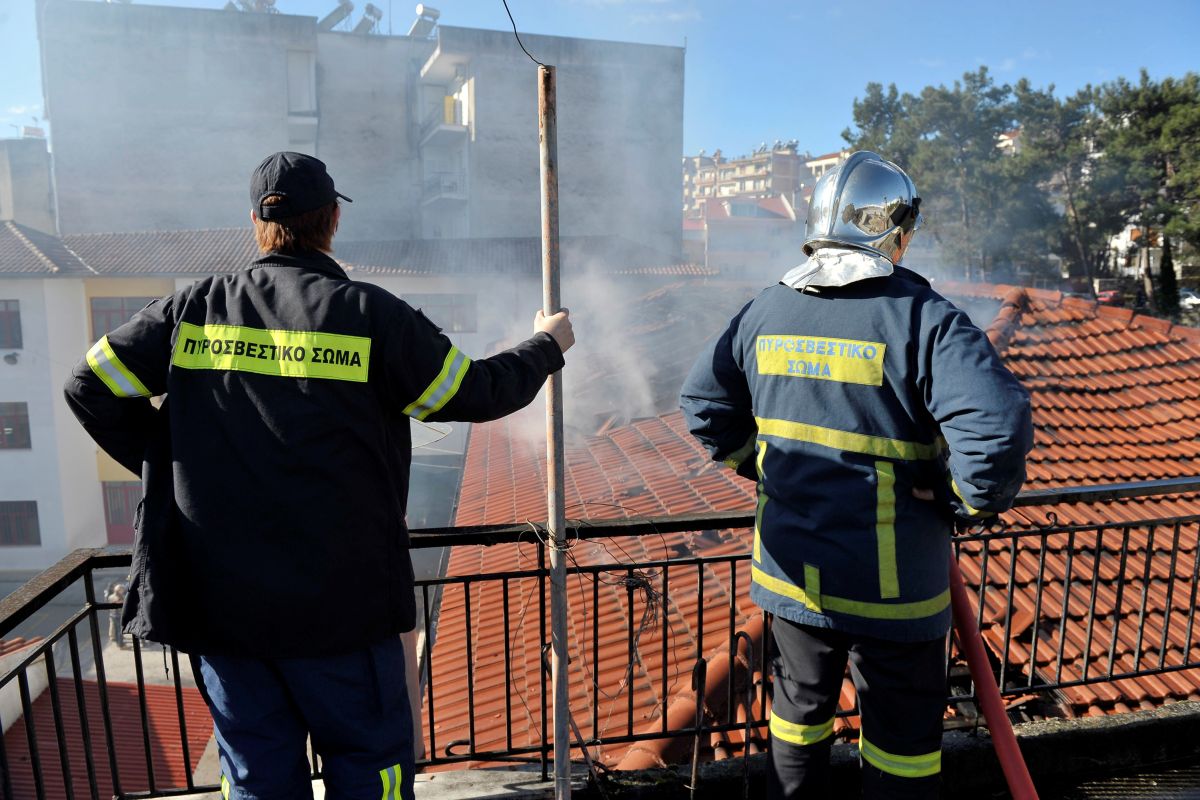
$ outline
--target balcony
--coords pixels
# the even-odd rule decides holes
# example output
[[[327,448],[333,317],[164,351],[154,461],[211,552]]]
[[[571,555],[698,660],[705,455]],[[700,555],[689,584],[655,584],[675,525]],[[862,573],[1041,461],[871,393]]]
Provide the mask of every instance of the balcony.
[[[576,523],[568,573],[572,628],[573,757],[593,767],[594,781],[620,784],[626,774],[601,768],[633,769],[647,752],[693,776],[702,762],[734,758],[725,771],[732,796],[756,796],[766,732],[770,677],[763,658],[767,616],[748,605],[749,553],[735,534],[754,524],[750,512]],[[1076,716],[1089,701],[1106,714],[1200,695],[1200,659],[1195,618],[1200,559],[1200,515],[1138,515],[1147,501],[1200,491],[1200,478],[1030,492],[1017,499],[1028,524],[963,532],[952,541],[1011,717],[1034,719]],[[158,797],[218,790],[200,763],[212,728],[178,652],[103,646],[101,631],[113,606],[100,596],[106,570],[128,570],[129,549],[78,550],[0,603],[0,640],[25,635],[24,648],[0,654],[0,798],[76,796]],[[553,748],[550,720],[548,553],[537,525],[519,524],[413,532],[413,548],[488,548],[489,557],[508,547],[519,568],[430,578],[416,582],[420,603],[416,649],[423,767],[523,762],[546,777]],[[983,723],[957,647],[947,657],[947,730],[967,741]],[[1195,738],[1171,733],[1191,704],[1182,703],[1140,719],[1136,733],[1191,747]],[[1038,784],[1070,769],[1071,758],[1048,756],[1041,734],[1021,739]],[[835,729],[844,740],[856,736],[855,702],[843,696]],[[957,796],[977,769],[947,767],[947,796]],[[1086,506],[1113,511],[1107,523],[1076,523],[1071,509]],[[1090,745],[1077,761],[1092,770],[1105,759]],[[1087,735],[1091,721],[1059,722]],[[320,777],[320,758],[313,756],[313,778]]]
[[[441,108],[434,107],[422,121],[420,145],[423,148],[446,148],[463,144],[466,140],[468,128],[463,115],[462,104],[453,97],[445,95]]]
[[[435,172],[426,176],[422,186],[422,205],[429,206],[443,204],[450,206],[457,206],[468,201],[468,192],[465,174],[457,172]]]

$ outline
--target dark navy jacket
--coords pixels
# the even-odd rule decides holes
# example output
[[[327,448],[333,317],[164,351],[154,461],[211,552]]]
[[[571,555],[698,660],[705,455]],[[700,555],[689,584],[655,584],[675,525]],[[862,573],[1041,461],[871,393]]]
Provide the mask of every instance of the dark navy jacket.
[[[983,517],[1007,509],[1023,483],[1032,436],[1029,395],[1005,368],[983,332],[917,274],[898,267],[892,275],[867,279],[841,287],[802,291],[779,284],[765,290],[733,319],[728,329],[702,353],[683,386],[681,404],[689,427],[716,459],[759,482],[753,555],[751,597],[765,609],[795,622],[895,640],[918,641],[943,636],[949,627],[948,558],[954,516]],[[914,498],[913,488],[934,490],[934,502]]]
[[[151,304],[93,346],[66,384],[67,401],[91,437],[120,463],[143,477],[145,499],[137,520],[132,575],[123,618],[129,633],[196,653],[279,657],[325,655],[357,649],[415,625],[413,579],[405,520],[411,450],[409,419],[480,421],[498,418],[527,405],[563,360],[559,346],[543,332],[511,350],[477,362],[465,357],[426,317],[383,289],[349,280],[337,263],[321,253],[290,256],[272,253],[234,274],[209,278]],[[157,411],[148,398],[166,394],[168,399]]]

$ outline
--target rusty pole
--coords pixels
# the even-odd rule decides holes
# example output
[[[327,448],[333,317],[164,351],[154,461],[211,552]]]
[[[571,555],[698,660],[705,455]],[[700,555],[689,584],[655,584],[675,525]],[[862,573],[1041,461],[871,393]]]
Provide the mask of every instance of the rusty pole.
[[[568,800],[571,796],[571,777],[567,666],[567,627],[565,555],[566,538],[565,511],[564,439],[562,374],[560,370],[550,377],[547,398],[547,486],[550,562],[553,710],[554,734],[554,800]],[[555,67],[539,65],[538,93],[541,193],[543,313],[548,316],[561,310],[559,247]]]

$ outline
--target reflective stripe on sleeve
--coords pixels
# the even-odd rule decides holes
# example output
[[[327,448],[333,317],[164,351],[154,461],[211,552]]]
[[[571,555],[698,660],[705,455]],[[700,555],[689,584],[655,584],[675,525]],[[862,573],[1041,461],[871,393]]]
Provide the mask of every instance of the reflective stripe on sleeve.
[[[402,768],[401,764],[396,764],[379,772],[383,789],[381,800],[401,800],[402,772]]]
[[[455,347],[452,346],[446,357],[441,370],[419,398],[404,409],[404,413],[421,421],[442,408],[455,396],[459,389],[471,362],[469,358]]]
[[[941,751],[914,756],[906,756],[891,754],[872,744],[860,732],[859,747],[862,758],[882,771],[896,776],[908,778],[919,778],[938,774],[941,770]]]
[[[951,488],[954,493],[962,503],[969,516],[976,517],[989,517],[994,515],[992,512],[976,509],[969,504],[964,497],[956,481],[951,476],[950,481]]]
[[[86,358],[92,370],[117,397],[148,397],[152,395],[141,381],[123,364],[112,349],[105,335],[89,349]]]
[[[736,471],[745,460],[753,454],[756,446],[757,438],[757,434],[752,434],[744,445],[739,449],[728,456],[722,463],[727,467]]]
[[[816,744],[828,738],[833,734],[834,722],[834,717],[823,723],[808,725],[790,722],[778,716],[773,711],[769,723],[769,729],[772,736],[794,745],[805,746]]]
[[[787,420],[756,417],[759,435],[772,436],[819,445],[845,451],[898,460],[926,460],[936,458],[938,453],[937,445],[906,441],[857,433]]]

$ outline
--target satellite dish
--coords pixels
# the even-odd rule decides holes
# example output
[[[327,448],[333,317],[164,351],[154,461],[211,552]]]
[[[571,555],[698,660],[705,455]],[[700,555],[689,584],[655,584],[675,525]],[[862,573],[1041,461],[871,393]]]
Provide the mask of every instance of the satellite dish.
[[[419,421],[410,418],[411,445],[414,450],[434,444],[447,436],[452,430],[451,426],[445,423],[432,423]]]

